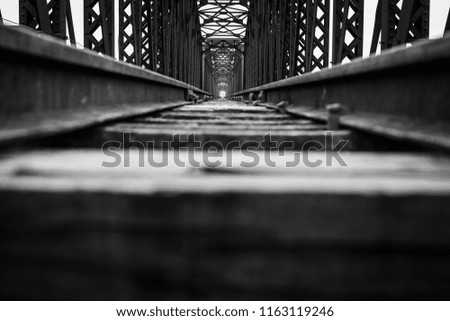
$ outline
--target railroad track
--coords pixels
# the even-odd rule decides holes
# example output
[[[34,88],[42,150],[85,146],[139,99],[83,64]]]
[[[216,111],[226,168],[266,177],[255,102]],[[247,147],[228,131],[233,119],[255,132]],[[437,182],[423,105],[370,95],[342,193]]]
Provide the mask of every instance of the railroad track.
[[[405,147],[394,140],[346,128],[329,132],[326,123],[280,112],[276,109],[224,100],[215,100],[122,119],[74,132],[37,140],[30,144],[2,152],[0,162],[1,267],[2,299],[169,299],[309,299],[449,299],[450,237],[448,210],[450,206],[450,159],[446,153],[411,144]],[[332,148],[340,141],[348,141],[337,155]]]
[[[234,93],[231,100],[209,100],[211,93],[168,77],[14,29],[0,27],[0,299],[81,300],[269,299],[273,300],[450,299],[450,229],[448,210],[450,203],[450,143],[448,98],[450,79],[450,37],[385,51],[381,55]],[[343,110],[336,127],[328,121],[330,111]],[[199,99],[202,104],[187,103]]]

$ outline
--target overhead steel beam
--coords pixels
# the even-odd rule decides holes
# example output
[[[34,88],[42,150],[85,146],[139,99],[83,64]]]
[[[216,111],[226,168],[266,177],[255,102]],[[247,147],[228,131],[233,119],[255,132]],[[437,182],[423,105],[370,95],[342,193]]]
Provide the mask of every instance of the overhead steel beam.
[[[445,32],[449,31],[450,29],[450,10],[449,8],[449,12],[448,14],[445,28]]]
[[[114,0],[84,0],[84,46],[92,50],[114,57]]]

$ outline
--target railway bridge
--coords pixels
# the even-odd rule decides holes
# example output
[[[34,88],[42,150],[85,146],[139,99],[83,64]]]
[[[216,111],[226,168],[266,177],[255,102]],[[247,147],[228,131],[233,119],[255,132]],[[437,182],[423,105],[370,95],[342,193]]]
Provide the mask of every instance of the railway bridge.
[[[450,299],[450,44],[447,0],[257,0],[83,0],[18,0],[11,16],[4,0],[0,3],[0,299],[67,300],[223,300],[248,299],[283,300]],[[431,13],[445,10],[445,18],[440,20]]]

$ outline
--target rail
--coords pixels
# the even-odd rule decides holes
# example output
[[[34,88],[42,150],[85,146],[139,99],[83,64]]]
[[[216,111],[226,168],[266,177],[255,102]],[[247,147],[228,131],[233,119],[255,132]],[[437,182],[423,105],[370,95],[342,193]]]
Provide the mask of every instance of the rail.
[[[0,134],[0,145],[13,143],[23,139],[37,138],[91,126],[120,118],[134,116],[160,109],[174,107],[186,104],[194,96],[199,96],[200,100],[209,98],[210,94],[188,84],[142,68],[118,61],[89,50],[80,50],[66,45],[63,41],[10,27],[0,26],[0,81],[2,89],[0,93],[0,113],[2,130]]]

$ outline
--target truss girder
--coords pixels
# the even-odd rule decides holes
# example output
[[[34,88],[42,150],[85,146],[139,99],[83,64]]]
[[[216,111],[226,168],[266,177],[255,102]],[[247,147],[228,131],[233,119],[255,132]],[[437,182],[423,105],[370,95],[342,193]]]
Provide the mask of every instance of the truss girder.
[[[400,2],[400,0],[379,0],[377,7],[374,31],[371,48],[371,53],[375,53],[380,46],[382,51],[398,45],[405,45],[419,39],[428,38],[429,34],[429,26],[430,4],[430,0],[413,0]]]
[[[28,27],[59,38],[65,39],[69,39],[72,43],[76,42],[71,8],[69,0],[19,0],[19,23]]]
[[[200,87],[201,82],[202,40],[200,32],[200,23],[197,10],[197,0],[119,0],[119,59],[137,65]]]

